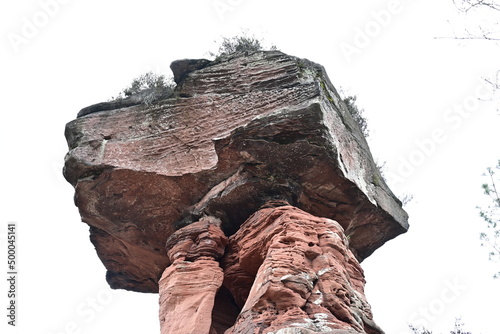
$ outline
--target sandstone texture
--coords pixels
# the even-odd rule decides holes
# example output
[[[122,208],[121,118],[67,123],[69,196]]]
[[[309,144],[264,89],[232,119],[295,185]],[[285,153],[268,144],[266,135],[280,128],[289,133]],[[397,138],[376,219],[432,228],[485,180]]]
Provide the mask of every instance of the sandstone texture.
[[[161,334],[201,334],[286,333],[290,334],[311,333],[340,333],[379,334],[384,333],[374,322],[370,307],[364,295],[364,275],[359,263],[349,248],[348,241],[340,224],[328,218],[320,218],[307,213],[282,201],[273,201],[271,205],[254,213],[229,240],[220,228],[220,219],[213,217],[203,217],[198,221],[181,228],[170,236],[166,244],[167,253],[172,264],[164,271],[159,283]]]
[[[337,330],[350,327],[360,333],[370,333],[370,318],[362,293],[362,275],[357,264],[386,242],[407,230],[407,215],[384,181],[375,165],[364,137],[320,65],[275,51],[241,54],[216,60],[183,60],[172,64],[177,85],[173,96],[148,105],[128,101],[124,104],[98,104],[81,112],[79,117],[67,124],[65,132],[69,148],[65,161],[64,176],[75,188],[75,200],[83,221],[90,226],[91,240],[107,270],[107,279],[111,287],[143,292],[158,292],[161,276],[164,306],[189,312],[199,306],[206,313],[213,301],[216,324],[198,324],[217,332],[234,325],[229,333],[243,333],[240,327],[270,320],[266,312],[281,312],[297,301],[302,307],[290,309],[284,319],[270,324],[270,328],[280,328],[275,333],[297,333],[291,324],[316,324]],[[215,255],[189,255],[196,243],[184,229],[205,218],[220,221],[220,230],[232,240],[226,248],[222,262],[228,267],[219,267]],[[290,240],[281,243],[275,238],[289,238],[270,218],[252,218],[242,226],[263,204],[274,199],[282,200],[312,216],[282,219],[290,228]],[[199,288],[205,295],[195,292],[190,304],[176,305],[171,299],[184,293],[174,286],[182,284],[189,272],[200,272]],[[241,230],[257,221],[269,222],[269,240],[248,241]],[[243,309],[235,323],[231,312],[215,312],[218,304]],[[166,240],[175,240],[167,247],[180,248],[179,258],[164,250]],[[274,306],[270,302],[278,292],[286,292],[286,298]],[[320,236],[332,234],[331,246],[320,245]],[[178,243],[175,236],[184,231],[187,244]],[[287,250],[286,242],[302,245],[294,251]],[[285,264],[287,257],[291,260],[300,259],[307,262]],[[207,249],[220,242],[207,238]],[[224,285],[219,288],[221,270],[224,270]],[[255,237],[265,239],[256,230]],[[314,329],[304,327],[304,333]]]
[[[251,333],[384,333],[374,322],[372,313],[364,295],[364,275],[359,263],[349,249],[347,239],[340,224],[328,218],[318,218],[292,206],[261,209],[250,217],[230,239],[230,244],[225,256],[227,260],[223,262],[225,277],[224,285],[231,291],[242,308],[235,324],[225,334]],[[254,280],[250,286],[240,279],[240,271],[252,276]]]
[[[212,326],[212,312],[214,308],[215,297],[223,282],[223,272],[217,261],[223,254],[227,242],[227,238],[219,227],[220,220],[207,217],[176,232],[168,239],[167,246],[169,258],[172,263],[164,272],[159,282],[160,304],[160,322],[162,334],[183,333],[207,333],[217,332]]]

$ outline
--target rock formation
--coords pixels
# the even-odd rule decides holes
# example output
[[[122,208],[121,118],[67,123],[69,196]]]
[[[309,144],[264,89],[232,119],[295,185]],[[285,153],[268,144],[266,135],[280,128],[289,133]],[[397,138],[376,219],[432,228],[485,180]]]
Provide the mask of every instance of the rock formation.
[[[407,216],[376,168],[364,137],[321,66],[277,51],[233,55],[216,60],[179,60],[171,65],[177,85],[174,95],[150,105],[128,103],[123,105],[98,104],[83,109],[78,118],[67,124],[65,132],[69,147],[63,175],[75,188],[75,200],[83,221],[90,226],[91,239],[101,260],[107,268],[107,280],[111,287],[143,292],[159,292],[162,333],[383,333],[375,324],[363,293],[364,279],[359,263],[387,241],[408,230]]]
[[[362,269],[349,248],[343,229],[339,223],[327,218],[318,218],[292,206],[285,205],[277,208],[268,208],[260,210],[250,217],[230,239],[230,246],[225,255],[225,283],[242,308],[235,325],[225,333],[272,333],[276,332],[301,333],[299,329],[307,329],[312,333],[322,332],[383,333],[373,321],[371,311],[364,295],[364,278]],[[255,277],[251,286],[241,284],[240,271]]]
[[[214,307],[215,297],[223,282],[224,274],[217,261],[224,253],[227,239],[220,227],[220,220],[209,217],[206,217],[175,232],[168,240],[166,244],[167,253],[172,264],[164,271],[159,283],[160,289],[160,322],[163,334],[176,333],[210,333],[212,322],[211,314]]]

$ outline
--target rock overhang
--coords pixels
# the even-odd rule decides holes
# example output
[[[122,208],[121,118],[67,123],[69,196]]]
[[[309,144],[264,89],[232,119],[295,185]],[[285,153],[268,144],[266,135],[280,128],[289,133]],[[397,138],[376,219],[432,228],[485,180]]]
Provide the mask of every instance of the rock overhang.
[[[108,270],[107,279],[112,287],[145,292],[156,292],[159,277],[169,263],[163,244],[175,230],[206,214],[221,219],[224,231],[229,235],[267,200],[275,198],[284,199],[309,213],[338,221],[344,228],[353,252],[359,260],[363,260],[384,243],[407,230],[407,215],[384,181],[374,162],[363,134],[341,100],[322,66],[275,51],[243,54],[214,61],[181,60],[172,66],[177,79],[176,97],[167,99],[150,106],[136,105],[99,111],[84,115],[67,124],[66,133],[69,149],[66,159],[64,175],[75,188],[75,201],[84,222],[91,226],[91,239],[100,258]]]

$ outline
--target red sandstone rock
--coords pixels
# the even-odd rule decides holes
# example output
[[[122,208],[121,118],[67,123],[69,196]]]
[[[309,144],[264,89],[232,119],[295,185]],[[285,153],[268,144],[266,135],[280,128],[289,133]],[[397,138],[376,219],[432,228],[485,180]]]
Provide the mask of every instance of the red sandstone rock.
[[[206,217],[177,231],[171,236],[167,242],[168,255],[172,263],[164,272],[159,282],[160,304],[160,322],[162,334],[217,334],[216,328],[212,328],[212,314],[216,295],[223,282],[223,272],[216,260],[222,256],[227,240],[219,226],[221,221],[210,217]]]
[[[331,219],[316,217],[289,205],[276,208],[268,208],[258,211],[243,224],[238,232],[230,238],[230,246],[226,252],[224,264],[225,279],[224,283],[237,299],[245,301],[235,325],[225,334],[262,333],[360,333],[379,334],[384,332],[373,322],[372,313],[364,295],[364,278],[362,269],[350,250],[342,226]],[[250,280],[241,281],[241,272],[245,272],[247,276],[256,276],[252,286],[243,286]]]
[[[199,260],[194,262],[186,261],[181,261],[175,262],[165,270],[159,282],[160,296],[160,325],[162,334],[209,334],[212,322],[212,313],[216,294],[222,284],[223,278],[223,272],[216,261],[210,260]]]
[[[162,334],[223,334],[336,333],[380,334],[384,332],[375,324],[363,291],[365,282],[362,269],[350,250],[342,226],[331,219],[315,217],[295,207],[274,202],[252,215],[230,239],[227,247],[227,239],[220,228],[220,220],[213,217],[205,217],[174,232],[166,242],[167,253],[172,264],[164,272],[159,282],[160,298],[160,321]],[[222,255],[221,267],[217,261]],[[221,289],[223,281],[225,288]]]
[[[173,232],[204,215],[214,216],[222,220],[222,228],[228,236],[235,233],[241,224],[266,201],[275,197],[287,199],[292,204],[316,216],[327,217],[340,223],[350,241],[350,248],[357,260],[362,260],[387,241],[407,230],[407,216],[399,202],[385,184],[373,161],[364,137],[320,65],[275,51],[251,53],[222,59],[213,62],[184,60],[175,63],[173,67],[178,85],[174,96],[151,105],[104,103],[85,109],[81,116],[67,125],[65,132],[69,147],[64,170],[65,177],[75,188],[75,200],[83,221],[91,226],[91,239],[100,258],[108,270],[107,279],[112,287],[144,292],[158,292],[158,282],[165,268],[171,264],[164,250],[163,244]],[[236,302],[241,303],[241,297],[235,295]],[[245,295],[243,287],[238,295]],[[243,274],[241,281],[249,280]]]

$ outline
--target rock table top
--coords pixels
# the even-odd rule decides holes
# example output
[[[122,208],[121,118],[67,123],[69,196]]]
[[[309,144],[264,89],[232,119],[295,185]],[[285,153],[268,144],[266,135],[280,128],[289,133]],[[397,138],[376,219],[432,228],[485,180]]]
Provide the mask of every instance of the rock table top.
[[[129,103],[103,103],[83,109],[78,118],[68,123],[65,132],[69,148],[65,161],[64,176],[75,188],[75,200],[83,221],[90,226],[91,240],[107,270],[107,279],[111,287],[144,292],[158,292],[158,279],[170,263],[164,248],[165,242],[173,232],[205,215],[215,216],[222,221],[221,227],[228,236],[234,234],[242,223],[265,202],[273,199],[284,200],[316,216],[330,218],[340,223],[345,231],[353,254],[361,261],[386,242],[407,230],[407,215],[381,176],[373,160],[364,136],[331,83],[323,67],[307,60],[289,56],[278,51],[260,51],[222,58],[211,62],[206,60],[180,60],[171,64],[177,84],[174,96],[149,105]]]

